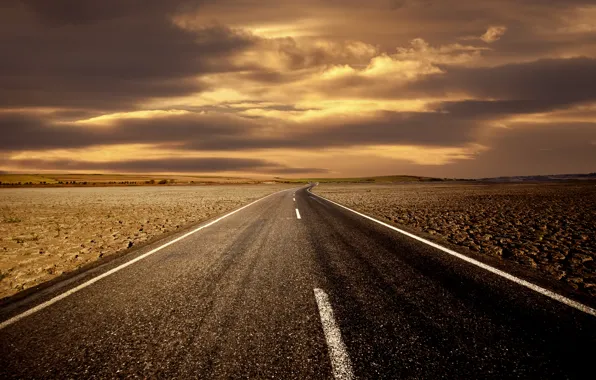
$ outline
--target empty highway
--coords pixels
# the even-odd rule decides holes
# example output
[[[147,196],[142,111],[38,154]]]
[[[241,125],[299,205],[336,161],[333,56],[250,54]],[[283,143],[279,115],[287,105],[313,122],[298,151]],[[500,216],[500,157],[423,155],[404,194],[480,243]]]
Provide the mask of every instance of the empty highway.
[[[596,317],[415,239],[404,235],[309,193],[305,187],[278,192],[222,218],[153,244],[17,302],[6,304],[0,311],[0,378],[97,378],[302,379],[426,379],[583,378],[593,373],[596,350]]]

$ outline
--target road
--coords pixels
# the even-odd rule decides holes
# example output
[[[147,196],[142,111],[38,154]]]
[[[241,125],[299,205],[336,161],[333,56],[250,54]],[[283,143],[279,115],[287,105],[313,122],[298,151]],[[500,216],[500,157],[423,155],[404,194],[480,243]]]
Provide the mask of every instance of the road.
[[[0,328],[0,378],[184,378],[373,379],[584,378],[593,371],[596,351],[596,317],[566,305],[316,197],[303,188],[274,194],[152,253],[162,242],[156,243],[72,280],[0,309],[0,321],[12,320]],[[78,286],[76,291],[21,319],[21,313]],[[139,260],[123,268],[116,269],[135,257]],[[103,278],[86,286],[86,282],[103,274]]]

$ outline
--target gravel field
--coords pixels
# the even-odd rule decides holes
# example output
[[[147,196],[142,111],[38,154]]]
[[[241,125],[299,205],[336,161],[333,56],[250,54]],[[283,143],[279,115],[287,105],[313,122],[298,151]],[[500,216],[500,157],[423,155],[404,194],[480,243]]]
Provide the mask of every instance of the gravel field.
[[[581,183],[513,184],[442,184],[343,185],[323,184],[313,189],[316,193],[347,206],[388,221],[436,236],[440,240],[445,240],[488,255],[496,256],[530,266],[570,285],[580,292],[596,297],[596,182]]]
[[[268,194],[292,186],[288,185],[229,185],[225,186],[168,186],[134,187],[0,189],[0,299],[80,267],[98,259],[141,244],[166,233],[174,231],[226,212]]]

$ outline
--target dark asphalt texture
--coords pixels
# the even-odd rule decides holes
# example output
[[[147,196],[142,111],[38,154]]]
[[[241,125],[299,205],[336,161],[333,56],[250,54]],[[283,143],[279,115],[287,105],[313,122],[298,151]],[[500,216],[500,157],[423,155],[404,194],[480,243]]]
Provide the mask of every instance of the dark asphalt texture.
[[[304,188],[296,191],[296,203],[292,199],[293,189],[273,195],[87,287],[38,312],[0,330],[0,378],[66,379],[71,378],[330,379],[334,378],[313,290],[321,287],[328,295],[357,379],[504,379],[508,378],[541,379],[590,378],[594,373],[596,354],[596,318],[569,307],[308,194]],[[5,320],[19,311],[41,302],[42,297],[28,297],[16,308],[9,305],[0,310],[0,320]],[[56,296],[73,284],[54,290]],[[299,208],[302,219],[296,219],[295,208]]]

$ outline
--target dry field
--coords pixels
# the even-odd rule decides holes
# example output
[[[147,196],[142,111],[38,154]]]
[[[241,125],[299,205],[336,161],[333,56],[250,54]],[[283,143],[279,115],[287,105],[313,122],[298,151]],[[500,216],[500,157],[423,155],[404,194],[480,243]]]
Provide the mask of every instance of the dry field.
[[[140,187],[56,188],[0,189],[0,299],[78,268],[98,259],[141,244],[165,233],[172,232],[225,212],[268,194],[289,187],[286,185],[223,185],[225,186]]]
[[[581,292],[596,296],[596,181],[581,183],[516,184],[405,184],[383,185],[338,185],[324,184],[313,189],[316,193],[350,207],[385,220],[436,236],[440,240],[445,240],[485,254],[497,256],[530,266],[570,285]]]
[[[162,175],[117,174],[64,174],[60,173],[54,174],[16,174],[0,173],[0,186],[6,186],[10,187],[21,186],[35,186],[39,185],[50,186],[71,186],[76,185],[80,186],[91,185],[135,185],[158,184],[249,184],[254,184],[264,182],[255,179],[235,177],[207,176],[166,174]]]

